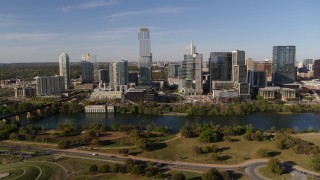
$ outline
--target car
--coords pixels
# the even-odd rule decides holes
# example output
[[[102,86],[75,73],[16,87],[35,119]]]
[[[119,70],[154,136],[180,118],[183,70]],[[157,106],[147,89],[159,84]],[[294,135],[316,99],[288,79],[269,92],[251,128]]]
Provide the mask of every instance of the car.
[[[90,155],[94,156],[97,156],[99,154],[94,153]]]

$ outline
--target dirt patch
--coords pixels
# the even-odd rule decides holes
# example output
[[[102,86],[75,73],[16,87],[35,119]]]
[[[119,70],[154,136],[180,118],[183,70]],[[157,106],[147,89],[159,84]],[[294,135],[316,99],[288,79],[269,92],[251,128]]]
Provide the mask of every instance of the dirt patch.
[[[100,133],[100,138],[98,139],[103,140],[111,140],[120,139],[124,138],[129,137],[129,136],[122,132],[112,132],[108,131],[110,132],[104,132]]]
[[[6,173],[1,173],[0,175],[0,179],[6,177],[10,175],[10,173],[8,172],[4,172]]]

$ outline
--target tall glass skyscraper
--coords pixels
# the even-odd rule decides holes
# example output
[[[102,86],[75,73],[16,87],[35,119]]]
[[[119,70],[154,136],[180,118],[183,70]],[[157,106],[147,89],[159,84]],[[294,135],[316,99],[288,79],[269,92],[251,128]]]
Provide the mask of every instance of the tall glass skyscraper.
[[[62,53],[59,57],[59,72],[60,76],[63,76],[64,78],[65,89],[69,89],[70,87],[70,82],[71,84],[70,77],[70,64],[69,64],[70,62],[69,57],[67,53]]]
[[[210,88],[211,86],[212,81],[231,81],[232,63],[232,53],[230,52],[211,52],[210,55],[209,59],[209,63],[210,83]]]
[[[202,86],[202,62],[203,58],[202,54],[200,54],[196,53],[196,49],[192,42],[191,43],[187,48],[187,52],[184,56],[184,60],[182,61],[181,66],[179,72],[179,91],[189,95],[194,94],[202,94],[203,89]]]
[[[152,59],[151,46],[149,29],[147,28],[140,28],[140,30],[138,34],[139,46],[140,53],[139,68],[139,83],[142,84],[150,84],[152,80],[152,68],[151,70],[152,64]]]
[[[296,79],[296,75],[295,60],[296,47],[294,46],[273,46],[273,63],[272,61],[273,83],[275,85],[281,85],[289,83],[293,83]]]
[[[92,55],[91,57],[90,53],[86,53],[88,54],[83,54],[81,57],[81,66],[82,78],[82,82],[85,83],[92,83],[94,80],[94,63],[92,61]]]

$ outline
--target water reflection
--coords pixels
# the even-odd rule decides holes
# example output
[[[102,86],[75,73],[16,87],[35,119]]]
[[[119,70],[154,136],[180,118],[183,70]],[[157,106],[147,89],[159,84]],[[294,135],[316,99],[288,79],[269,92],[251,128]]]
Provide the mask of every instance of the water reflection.
[[[252,124],[256,128],[262,129],[264,130],[269,129],[274,126],[278,129],[283,128],[292,128],[300,131],[314,129],[320,130],[320,114],[314,113],[288,114],[264,113],[256,113],[246,116],[223,116],[201,117],[172,116],[156,116],[134,115],[129,114],[121,115],[86,114],[56,115],[32,122],[33,125],[42,126],[48,129],[54,129],[60,123],[72,123],[80,126],[84,124],[94,123],[110,125],[115,124],[130,124],[142,126],[149,128],[152,128],[156,126],[166,126],[171,128],[176,131],[185,126],[191,126],[197,123],[207,123],[211,125],[245,125]],[[26,118],[22,118],[21,122],[22,126],[27,124]]]

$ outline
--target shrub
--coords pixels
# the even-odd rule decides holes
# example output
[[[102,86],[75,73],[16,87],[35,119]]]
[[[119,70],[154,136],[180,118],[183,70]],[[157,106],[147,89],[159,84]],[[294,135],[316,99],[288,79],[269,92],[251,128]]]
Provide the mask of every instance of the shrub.
[[[283,174],[285,169],[280,160],[276,158],[270,158],[270,159],[267,166],[268,166],[268,169],[272,172],[276,174],[280,174],[279,175]]]
[[[62,149],[66,149],[70,147],[71,143],[70,141],[64,140],[60,140],[58,143],[58,148]]]
[[[168,176],[162,172],[158,172],[154,177],[156,179],[164,179]]]
[[[95,165],[91,165],[89,169],[90,172],[97,172],[98,170],[98,166],[94,164]]]
[[[106,173],[110,172],[110,166],[108,164],[104,164],[104,165],[99,166],[99,172],[102,173]]]
[[[202,154],[202,148],[198,147],[199,146],[194,146],[193,148],[193,152],[196,154]]]
[[[172,177],[172,180],[186,180],[186,176],[182,173],[176,173],[178,174],[174,174]]]
[[[217,169],[213,168],[211,169],[206,173],[202,175],[202,180],[228,180],[229,178],[229,176],[227,172],[219,172]]]
[[[269,157],[270,155],[270,150],[262,148],[261,148],[257,151],[257,155],[261,157]]]
[[[120,148],[119,153],[126,155],[130,154],[129,153],[129,149],[125,148],[126,149],[121,149]]]

